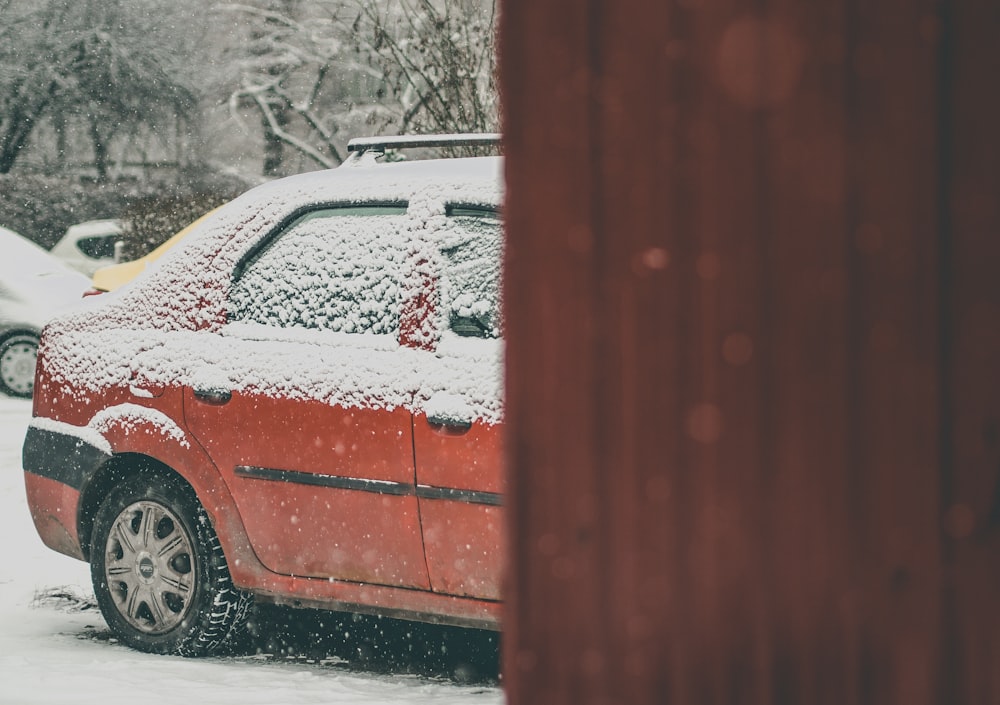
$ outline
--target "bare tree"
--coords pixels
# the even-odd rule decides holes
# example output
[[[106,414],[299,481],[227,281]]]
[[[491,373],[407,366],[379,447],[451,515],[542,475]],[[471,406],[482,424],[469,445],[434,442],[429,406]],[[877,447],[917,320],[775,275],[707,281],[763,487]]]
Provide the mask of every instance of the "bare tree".
[[[287,145],[322,167],[334,166],[343,159],[334,138],[338,131],[338,113],[330,100],[339,94],[337,83],[351,60],[344,56],[342,3],[316,3],[304,11],[289,3],[282,2],[263,7],[241,4],[228,4],[220,7],[225,11],[242,14],[251,25],[247,44],[239,48],[240,84],[231,94],[229,100],[233,115],[242,106],[252,106],[260,116],[265,138],[265,174],[279,174],[282,164],[282,145]]]
[[[134,134],[140,127],[162,127],[193,116],[196,105],[195,91],[180,80],[181,71],[171,69],[172,58],[164,45],[149,41],[148,24],[133,6],[114,0],[51,0],[35,5],[6,0],[0,7],[3,30],[0,45],[0,173],[8,173],[43,118],[50,116],[61,135],[73,122],[83,122],[93,149],[93,161],[100,179],[107,176],[109,147],[117,134]]]
[[[325,168],[342,162],[345,136],[383,132],[482,131],[496,129],[497,111],[495,84],[494,0],[318,0],[304,1],[273,0],[263,5],[227,4],[219,8],[241,16],[251,25],[246,44],[239,47],[240,83],[229,95],[231,113],[250,107],[260,116],[265,142],[265,174],[282,173],[284,147]]]
[[[108,152],[113,138],[119,133],[138,130],[141,126],[167,127],[190,118],[196,106],[195,92],[178,82],[164,70],[151,51],[136,51],[129,38],[116,36],[100,28],[93,28],[81,34],[70,48],[75,54],[67,80],[66,89],[59,94],[59,100],[68,110],[84,108],[86,121],[94,152],[94,163],[100,180],[106,179],[108,172]],[[114,86],[115,90],[108,91],[107,86]]]
[[[52,8],[47,6],[29,11],[24,11],[14,7],[11,0],[7,0],[0,8],[0,174],[8,173],[28,140],[35,127],[61,89],[62,81],[66,68],[64,63],[51,60],[38,60],[39,56],[56,58],[51,46],[55,40],[51,29],[59,20]]]
[[[395,0],[381,8],[374,2],[365,2],[354,26],[356,38],[369,63],[381,71],[394,97],[400,132],[463,132],[496,131],[498,122],[495,47],[495,0],[449,0],[442,2],[431,0]]]

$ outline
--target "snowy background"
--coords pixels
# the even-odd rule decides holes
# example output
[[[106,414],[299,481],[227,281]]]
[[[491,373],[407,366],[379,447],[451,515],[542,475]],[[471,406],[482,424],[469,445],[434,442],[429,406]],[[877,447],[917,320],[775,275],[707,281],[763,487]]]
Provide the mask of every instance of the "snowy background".
[[[360,705],[388,703],[501,704],[504,696],[498,684],[498,640],[496,634],[321,612],[261,607],[254,621],[254,635],[232,655],[202,660],[141,654],[115,643],[93,602],[88,565],[45,549],[36,535],[25,501],[21,465],[21,446],[31,411],[30,402],[0,397],[0,518],[4,558],[0,573],[0,703],[10,705],[97,703],[208,703],[226,705],[350,703]]]

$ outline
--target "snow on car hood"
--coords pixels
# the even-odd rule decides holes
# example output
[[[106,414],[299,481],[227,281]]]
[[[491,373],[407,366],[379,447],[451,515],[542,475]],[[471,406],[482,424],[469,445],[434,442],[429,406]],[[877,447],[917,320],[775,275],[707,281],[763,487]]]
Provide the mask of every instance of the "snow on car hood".
[[[316,204],[409,202],[410,228],[431,239],[442,224],[445,203],[497,206],[501,201],[500,159],[480,158],[344,168],[282,179],[251,190],[215,213],[129,287],[95,298],[84,309],[62,316],[48,329],[42,353],[53,381],[66,383],[71,393],[84,397],[110,387],[131,385],[139,374],[143,382],[153,386],[221,387],[232,391],[317,400],[336,405],[421,411],[429,400],[442,394],[462,397],[477,417],[491,424],[502,418],[502,342],[495,340],[467,339],[445,333],[435,352],[401,347],[392,335],[360,335],[296,329],[276,329],[258,324],[226,323],[226,298],[233,270],[265,235]],[[356,252],[351,254],[363,268],[370,253]]]

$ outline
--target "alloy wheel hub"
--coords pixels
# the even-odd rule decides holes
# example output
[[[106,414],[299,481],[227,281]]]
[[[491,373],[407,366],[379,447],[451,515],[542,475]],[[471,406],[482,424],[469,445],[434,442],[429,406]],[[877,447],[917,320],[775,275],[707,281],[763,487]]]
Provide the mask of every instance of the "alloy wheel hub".
[[[192,542],[179,519],[170,509],[155,502],[139,501],[125,508],[115,521],[107,540],[105,570],[109,591],[119,614],[133,627],[147,634],[159,634],[169,631],[181,623],[190,610],[195,590],[195,553]]]
[[[31,391],[36,365],[37,349],[34,344],[27,342],[17,342],[6,350],[0,360],[0,369],[4,383],[16,392],[26,394]]]
[[[156,569],[155,564],[152,558],[148,553],[142,552],[136,564],[136,570],[139,577],[145,584],[153,584],[156,574]]]

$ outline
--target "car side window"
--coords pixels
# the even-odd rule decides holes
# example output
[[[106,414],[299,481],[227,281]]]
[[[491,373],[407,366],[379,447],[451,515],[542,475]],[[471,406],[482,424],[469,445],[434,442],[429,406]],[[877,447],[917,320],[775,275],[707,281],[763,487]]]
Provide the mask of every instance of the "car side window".
[[[305,328],[347,333],[388,334],[398,332],[400,313],[400,278],[406,252],[401,233],[405,232],[405,205],[373,205],[328,208],[307,213],[294,221],[248,260],[238,271],[229,296],[229,320],[256,323],[279,328]]]
[[[442,295],[448,328],[458,335],[467,337],[502,338],[502,328],[500,292],[500,278],[502,254],[502,227],[499,214],[495,209],[469,206],[452,206],[447,209],[447,229],[442,241],[442,251],[445,260],[442,281]]]
[[[117,240],[121,239],[121,235],[113,234],[109,235],[82,238],[77,243],[77,248],[84,254],[89,257],[97,259],[114,257],[115,251],[115,244]]]

